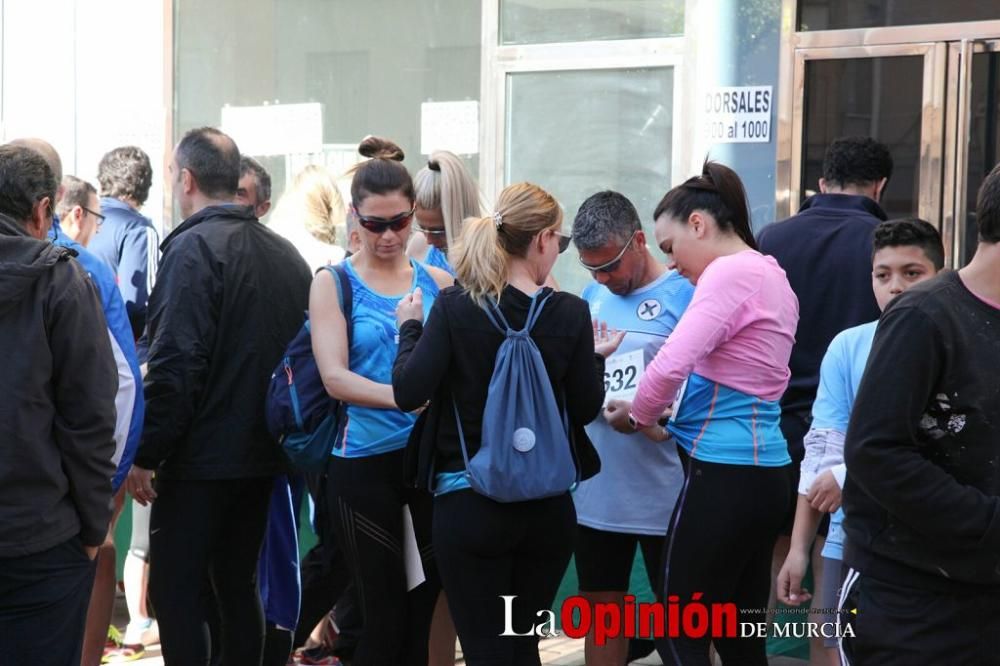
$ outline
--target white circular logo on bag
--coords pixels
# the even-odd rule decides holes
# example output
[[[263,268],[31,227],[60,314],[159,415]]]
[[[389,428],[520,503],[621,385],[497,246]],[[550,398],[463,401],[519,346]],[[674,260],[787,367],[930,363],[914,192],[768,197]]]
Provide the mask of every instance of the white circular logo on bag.
[[[531,429],[522,427],[515,430],[513,434],[513,447],[520,452],[527,452],[534,448],[536,441],[535,433]]]

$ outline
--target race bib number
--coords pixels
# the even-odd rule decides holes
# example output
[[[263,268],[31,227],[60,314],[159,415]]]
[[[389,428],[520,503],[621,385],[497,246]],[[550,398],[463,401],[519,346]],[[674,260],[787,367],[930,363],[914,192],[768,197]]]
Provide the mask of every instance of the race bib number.
[[[631,401],[637,392],[639,383],[645,368],[645,357],[642,348],[628,353],[614,355],[606,360],[604,377],[605,393],[605,405],[611,400],[624,400]]]

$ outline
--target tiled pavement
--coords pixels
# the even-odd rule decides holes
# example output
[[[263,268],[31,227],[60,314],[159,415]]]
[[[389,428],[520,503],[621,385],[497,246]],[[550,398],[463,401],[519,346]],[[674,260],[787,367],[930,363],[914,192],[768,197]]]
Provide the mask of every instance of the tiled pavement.
[[[540,644],[540,652],[543,664],[554,666],[584,666],[583,649],[583,640],[563,637],[544,639]],[[159,654],[158,646],[154,646],[147,651],[146,657],[129,663],[141,666],[163,666],[163,661]],[[632,663],[647,665],[663,663],[656,657]],[[459,657],[456,664],[465,664],[464,660]]]
[[[542,663],[551,666],[584,666],[584,647],[582,639],[573,639],[561,636],[541,640],[539,649]],[[160,655],[159,646],[151,646],[143,658],[129,663],[141,666],[163,666],[163,661]],[[770,666],[804,666],[805,662],[785,657],[771,657],[769,661]],[[115,624],[123,630],[127,619],[124,615],[124,605],[123,600],[119,598],[116,604]],[[632,663],[637,665],[648,666],[663,664],[655,654],[649,657]],[[460,656],[455,664],[465,664]]]
[[[543,639],[540,644],[540,652],[543,664],[554,666],[584,666],[583,647],[583,640],[563,637]],[[154,646],[147,653],[147,657],[130,663],[142,666],[163,666],[163,661],[159,654],[158,646]],[[772,657],[769,661],[770,666],[804,666],[805,662],[785,657]],[[632,663],[647,666],[658,665],[663,663],[655,655]],[[459,658],[456,664],[464,664],[463,660]]]

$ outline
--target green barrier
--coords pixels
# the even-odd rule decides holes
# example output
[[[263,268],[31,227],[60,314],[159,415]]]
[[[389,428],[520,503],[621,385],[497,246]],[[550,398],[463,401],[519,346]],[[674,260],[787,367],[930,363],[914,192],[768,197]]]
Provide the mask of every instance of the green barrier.
[[[647,603],[655,601],[655,597],[649,584],[644,562],[638,549],[632,570],[629,591],[636,596],[636,603]],[[121,580],[123,564],[130,540],[131,526],[132,502],[127,501],[115,531],[118,579]],[[767,646],[768,654],[808,659],[809,655],[808,640],[799,638],[770,638]],[[553,610],[556,614],[556,622],[560,622],[559,613],[563,602],[567,597],[577,595],[579,590],[575,561],[571,560],[558,591]],[[307,552],[317,543],[317,539],[310,526],[309,503],[303,501],[301,513],[301,527],[299,533],[300,557],[304,557]],[[803,616],[779,612],[775,617],[776,622],[783,623],[801,620]],[[807,589],[812,589],[811,572],[809,572],[804,583]]]

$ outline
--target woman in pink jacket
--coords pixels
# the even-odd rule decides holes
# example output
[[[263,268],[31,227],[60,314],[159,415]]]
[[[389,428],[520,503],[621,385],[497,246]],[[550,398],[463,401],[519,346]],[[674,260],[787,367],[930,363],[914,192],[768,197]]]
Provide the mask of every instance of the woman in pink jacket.
[[[798,304],[784,273],[773,258],[758,253],[752,233],[744,188],[737,174],[721,164],[706,161],[702,173],[668,192],[654,211],[656,240],[678,271],[696,285],[693,299],[673,332],[645,371],[633,403],[610,403],[607,416],[622,431],[655,428],[668,406],[672,411],[666,429],[677,444],[687,475],[668,532],[664,579],[665,601],[679,606],[682,615],[686,604],[734,603],[740,611],[736,622],[764,622],[770,587],[770,565],[773,545],[791,502],[790,458],[779,426],[780,400],[789,379],[788,362],[798,321]],[[711,637],[724,628],[710,626],[704,636],[683,635],[657,643],[664,664],[709,665],[709,644],[713,642],[724,663],[766,664],[765,638]]]

